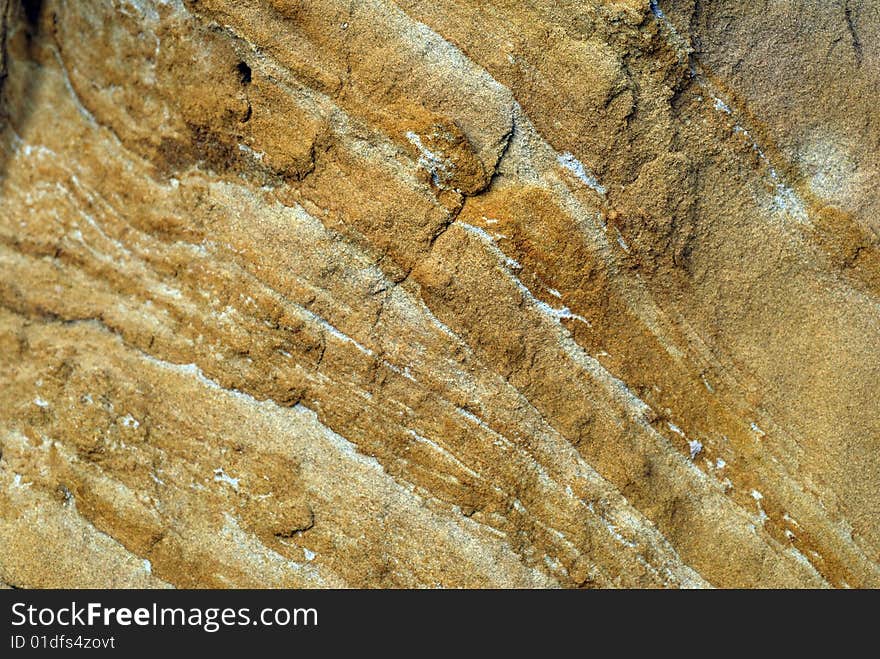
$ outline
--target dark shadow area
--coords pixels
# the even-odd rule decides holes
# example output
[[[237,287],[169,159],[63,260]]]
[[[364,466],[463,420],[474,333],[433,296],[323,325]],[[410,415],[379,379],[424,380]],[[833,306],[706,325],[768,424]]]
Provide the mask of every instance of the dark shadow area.
[[[22,136],[26,133],[32,108],[43,80],[40,67],[35,65],[38,42],[43,36],[45,13],[44,0],[0,0],[0,9],[4,10],[0,28],[3,32],[0,44],[3,49],[3,61],[6,72],[0,72],[0,199],[5,193],[8,163],[15,150],[15,134]]]
[[[31,25],[35,25],[38,23],[43,7],[43,0],[22,0],[21,4],[27,21]]]
[[[251,83],[252,79],[252,71],[250,66],[244,61],[240,61],[236,67],[239,74],[240,80],[242,84],[246,86]]]

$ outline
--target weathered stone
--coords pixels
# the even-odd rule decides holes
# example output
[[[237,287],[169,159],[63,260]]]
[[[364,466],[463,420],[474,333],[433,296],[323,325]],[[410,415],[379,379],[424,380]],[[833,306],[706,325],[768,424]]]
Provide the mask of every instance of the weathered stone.
[[[880,587],[880,330],[879,195],[880,12],[869,2],[805,5],[781,0],[757,7],[708,1],[531,2],[205,0],[65,2],[0,2],[6,24],[0,166],[0,584],[30,587],[424,587],[765,587]]]

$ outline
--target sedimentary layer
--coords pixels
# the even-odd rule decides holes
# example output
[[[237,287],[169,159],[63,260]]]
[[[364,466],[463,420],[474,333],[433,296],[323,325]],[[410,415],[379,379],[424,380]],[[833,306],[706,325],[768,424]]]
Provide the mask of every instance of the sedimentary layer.
[[[875,94],[880,80],[880,12],[872,2],[735,4],[710,1],[553,2],[192,0],[69,3],[51,0],[10,5],[0,145],[0,582],[34,587],[880,587],[880,250],[880,125]]]

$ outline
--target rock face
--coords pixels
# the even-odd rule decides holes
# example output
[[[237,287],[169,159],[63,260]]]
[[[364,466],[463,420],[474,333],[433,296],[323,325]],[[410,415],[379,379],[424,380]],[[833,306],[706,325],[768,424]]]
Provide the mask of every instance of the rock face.
[[[451,587],[880,587],[880,110],[880,8],[870,0],[829,3],[696,1],[202,0],[67,2],[9,2],[0,160],[0,582],[24,587]]]

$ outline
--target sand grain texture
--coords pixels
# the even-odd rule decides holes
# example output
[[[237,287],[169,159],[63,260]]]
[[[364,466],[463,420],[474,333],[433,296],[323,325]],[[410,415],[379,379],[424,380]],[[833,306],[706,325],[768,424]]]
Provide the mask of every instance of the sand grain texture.
[[[617,2],[176,0],[0,3],[7,26],[0,132],[0,583],[27,587],[880,587],[880,111],[880,11],[874,2],[803,3],[775,0],[759,11],[743,3],[626,0]]]

